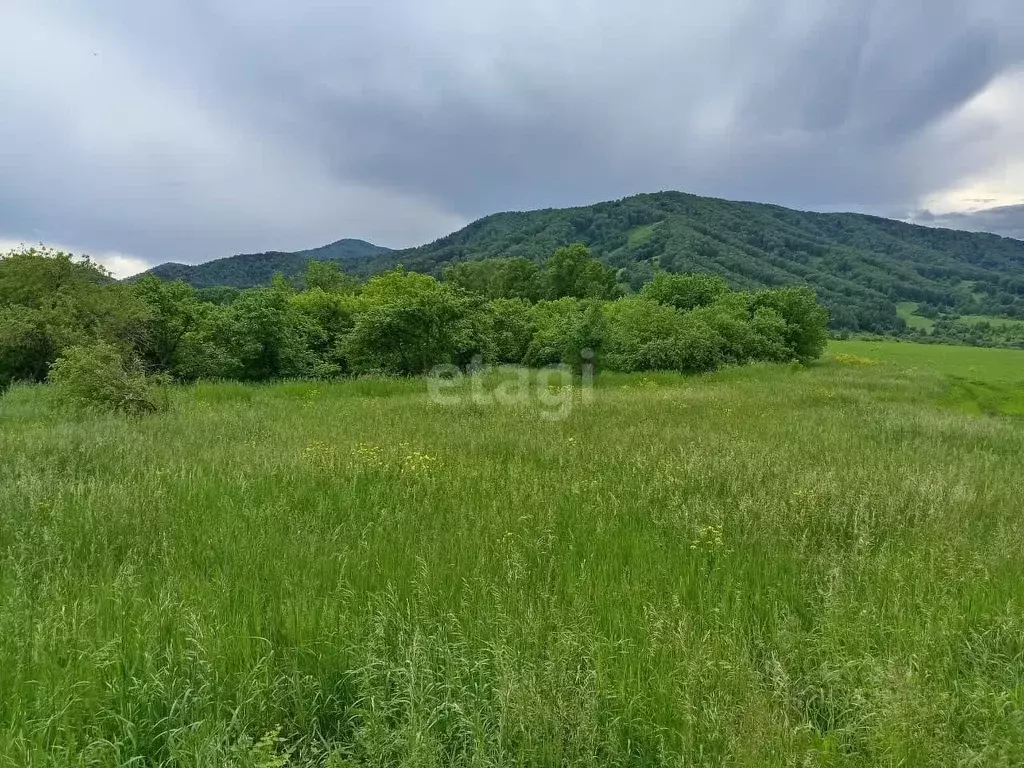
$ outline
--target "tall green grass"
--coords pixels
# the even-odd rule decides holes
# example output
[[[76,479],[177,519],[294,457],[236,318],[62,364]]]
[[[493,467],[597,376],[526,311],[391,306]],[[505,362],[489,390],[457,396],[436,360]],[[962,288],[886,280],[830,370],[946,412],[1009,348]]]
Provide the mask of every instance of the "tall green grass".
[[[171,412],[140,420],[94,415],[75,419],[49,411],[42,388],[15,388],[0,401],[0,766],[703,765],[1020,765],[1024,760],[1024,424],[1019,418],[966,414],[952,400],[950,374],[921,364],[910,344],[896,351],[837,346],[836,357],[810,369],[757,366],[701,377],[604,375],[589,404],[578,402],[562,422],[540,418],[536,405],[434,404],[421,380],[391,380],[263,386],[203,385],[176,390]],[[891,357],[909,348],[911,363]]]

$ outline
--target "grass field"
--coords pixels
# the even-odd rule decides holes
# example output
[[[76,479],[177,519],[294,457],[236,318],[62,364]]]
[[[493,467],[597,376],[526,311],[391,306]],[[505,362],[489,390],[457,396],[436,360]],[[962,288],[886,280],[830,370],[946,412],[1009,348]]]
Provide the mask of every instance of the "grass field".
[[[140,420],[101,415],[74,417],[50,410],[44,388],[15,388],[0,400],[0,766],[567,766],[1024,765],[1024,421],[1013,415],[1024,385],[1024,352],[841,341],[814,367],[754,366],[702,377],[602,375],[588,403],[578,391],[566,419],[545,419],[538,404],[486,405],[468,391],[438,404],[420,379],[178,388],[171,412]]]
[[[952,345],[937,345],[890,341],[850,341],[831,341],[829,350],[833,359],[838,355],[849,354],[870,358],[906,373],[920,373],[925,375],[936,373],[960,379],[970,379],[981,383],[1017,385],[1024,388],[1024,351]]]
[[[915,329],[931,330],[935,325],[934,319],[915,314],[919,304],[916,302],[901,302],[897,304],[897,314],[906,321],[908,327]]]
[[[939,401],[976,414],[1024,416],[1024,351],[992,349],[964,346],[924,345],[896,342],[838,341],[831,344],[833,356],[847,354],[864,357],[868,362],[877,361],[909,378],[923,377],[938,374],[943,377],[944,390]]]

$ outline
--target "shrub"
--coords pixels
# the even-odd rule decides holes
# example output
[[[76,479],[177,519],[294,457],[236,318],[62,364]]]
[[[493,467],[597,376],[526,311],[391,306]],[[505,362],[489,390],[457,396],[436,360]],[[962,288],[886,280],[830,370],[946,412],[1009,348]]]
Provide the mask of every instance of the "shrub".
[[[787,288],[750,293],[729,292],[725,280],[714,275],[657,273],[639,296],[615,302],[617,275],[580,244],[556,250],[542,269],[526,258],[494,259],[456,264],[445,271],[446,282],[398,268],[359,285],[332,264],[310,263],[301,292],[278,274],[269,286],[224,292],[212,297],[187,285],[146,277],[129,284],[115,283],[96,266],[63,254],[31,250],[0,257],[0,389],[18,380],[42,381],[64,351],[87,344],[104,351],[124,350],[121,370],[104,378],[130,383],[145,382],[142,370],[166,372],[179,381],[209,378],[260,381],[284,378],[330,378],[351,374],[419,375],[442,363],[465,366],[475,359],[538,366],[564,363],[578,370],[599,353],[607,366],[621,371],[668,370],[695,372],[752,360],[807,362],[820,356],[827,339],[827,315],[808,288]],[[97,386],[87,399],[119,398]],[[981,338],[982,331],[973,327],[971,339]],[[550,298],[531,304],[541,294]]]
[[[701,373],[716,370],[723,362],[723,350],[726,344],[720,334],[709,324],[698,316],[684,316],[684,322],[681,331],[674,341],[678,346],[678,370],[685,373]]]
[[[348,371],[347,348],[348,336],[354,326],[358,300],[356,296],[338,291],[328,292],[318,287],[291,296],[291,309],[298,314],[298,325],[303,331],[306,345],[312,357],[312,371],[318,379],[341,375]]]
[[[465,350],[467,333],[465,324],[470,307],[464,297],[455,290],[427,275],[408,273],[399,269],[373,277],[364,287],[354,325],[348,340],[349,358],[355,371],[366,372],[378,371],[392,374],[413,375],[426,373],[435,365],[452,362],[458,352]]]
[[[608,330],[605,347],[604,364],[610,369],[626,372],[646,370],[679,370],[683,354],[679,340],[684,324],[683,316],[672,307],[639,297],[630,297],[607,303],[605,307],[605,315],[608,320]]]
[[[197,325],[202,316],[203,309],[192,287],[182,282],[166,282],[148,274],[129,287],[147,308],[135,346],[138,356],[149,366],[164,369],[170,368],[177,355],[183,336]]]
[[[99,341],[95,344],[70,347],[51,367],[49,378],[58,402],[77,408],[117,411],[135,415],[147,414],[167,409],[166,391],[162,385],[167,381],[165,377],[151,377],[146,375],[136,361],[127,361],[115,346]]]
[[[232,355],[240,361],[240,378],[256,381],[314,375],[316,368],[316,360],[310,348],[309,339],[315,332],[306,316],[295,309],[292,303],[295,291],[281,281],[277,281],[270,287],[244,291],[227,309],[236,334],[230,347]]]
[[[230,306],[222,306],[203,302],[197,312],[192,325],[182,336],[176,347],[170,371],[176,379],[190,381],[201,379],[236,379],[240,377],[242,366],[237,348],[241,346],[238,340],[240,334]]]
[[[37,309],[20,306],[0,308],[0,391],[16,381],[40,381],[45,378],[49,364],[55,357],[55,342],[45,321],[44,313]]]
[[[487,259],[461,262],[447,267],[444,271],[444,281],[469,292],[491,299],[512,299],[516,298],[534,301],[540,298],[543,288],[543,282],[540,269],[535,262],[524,258],[513,258],[509,259]]]
[[[151,308],[136,292],[123,284],[114,283],[102,269],[88,260],[75,259],[68,254],[45,248],[22,248],[0,256],[0,386],[17,380],[40,381],[45,379],[51,366],[64,350],[76,345],[102,340],[128,347],[141,343]]]
[[[455,290],[461,309],[452,329],[453,349],[447,361],[465,369],[475,362],[484,361],[493,362],[496,356],[495,329],[495,321],[490,310],[489,303],[480,295],[466,293],[460,290]]]
[[[775,310],[770,307],[762,307],[754,311],[751,323],[753,347],[751,351],[751,359],[772,362],[784,362],[793,359],[793,352],[787,344],[787,325],[785,319]]]
[[[627,372],[650,370],[671,370],[693,373],[714,370],[728,357],[724,351],[729,346],[716,326],[697,312],[681,313],[671,306],[640,297],[632,297],[608,303],[604,306],[608,324],[604,361],[607,368]]]
[[[758,292],[754,299],[754,309],[770,308],[779,314],[786,324],[785,342],[793,358],[805,363],[809,362],[820,357],[827,343],[828,335],[828,312],[818,304],[814,290],[808,287],[795,286]]]
[[[22,247],[0,255],[0,306],[12,304],[38,308],[48,306],[56,295],[87,298],[90,302],[102,293],[102,288],[109,280],[107,273],[99,266],[87,259],[77,260],[69,254],[46,247]]]
[[[342,294],[354,294],[360,285],[357,280],[345,274],[337,262],[311,259],[307,263],[307,268],[301,280],[305,290],[320,290],[327,293]]]
[[[724,362],[740,364],[758,358],[757,345],[751,321],[751,314],[748,301],[744,301],[742,294],[729,294],[710,306],[696,309],[687,314],[693,321],[703,323],[715,332],[719,336],[721,357]]]
[[[496,299],[487,303],[491,332],[490,362],[521,364],[526,357],[535,329],[531,305],[527,301],[520,299]]]
[[[616,272],[592,257],[589,249],[580,242],[557,250],[546,262],[545,278],[549,299],[557,299],[570,297],[582,299],[586,298],[609,299],[614,295],[616,286]]]
[[[661,271],[641,291],[641,297],[672,306],[683,311],[711,305],[728,292],[728,285],[724,279],[716,275],[700,274],[671,274]]]
[[[593,300],[581,300],[573,298],[565,298],[557,300],[540,302],[533,307],[532,317],[535,330],[525,357],[526,364],[537,367],[564,363],[576,370],[580,369],[585,360],[585,355],[591,352],[596,356],[602,348],[607,324],[602,311],[601,301]]]

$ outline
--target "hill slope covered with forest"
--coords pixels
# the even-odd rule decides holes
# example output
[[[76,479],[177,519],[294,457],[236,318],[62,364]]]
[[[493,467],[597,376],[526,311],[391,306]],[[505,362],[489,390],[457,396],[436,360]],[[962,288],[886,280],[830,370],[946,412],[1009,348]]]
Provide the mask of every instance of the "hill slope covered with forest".
[[[635,289],[650,279],[657,267],[674,272],[710,272],[724,276],[733,288],[742,289],[785,284],[811,284],[831,312],[833,328],[885,332],[903,329],[904,321],[897,315],[898,302],[916,302],[940,312],[1024,317],[1024,242],[989,234],[930,228],[862,214],[801,212],[778,206],[699,197],[674,191],[641,195],[585,207],[491,215],[429,245],[385,254],[360,265],[363,270],[374,271],[399,262],[411,270],[438,273],[451,262],[500,256],[543,259],[559,246],[584,241],[603,262],[620,269],[620,279]]]
[[[392,251],[371,246],[345,257],[345,270],[366,275],[401,264],[411,270],[441,275],[445,267],[460,261],[500,257],[524,257],[540,262],[561,246],[583,241],[600,260],[618,269],[620,281],[636,290],[660,268],[672,272],[708,272],[724,276],[735,290],[790,284],[811,284],[832,314],[832,328],[886,333],[904,330],[907,321],[898,314],[898,303],[914,302],[926,314],[974,315],[1024,318],[1024,242],[989,234],[930,228],[862,214],[801,212],[774,205],[729,201],[675,192],[661,192],[576,208],[500,213],[486,217],[423,247]],[[268,281],[274,270],[296,275],[307,258],[324,258],[317,250],[295,254],[262,254],[257,257],[236,257],[189,268],[164,266],[152,271],[160,277],[184,279],[196,286],[229,285],[244,287]]]
[[[295,252],[270,252],[238,255],[219,259],[196,265],[168,263],[157,266],[145,273],[170,281],[180,280],[198,288],[229,286],[243,288],[266,284],[277,272],[291,278],[302,273],[310,259],[344,262],[356,260],[363,260],[388,253],[389,249],[360,240],[343,239],[322,247]]]

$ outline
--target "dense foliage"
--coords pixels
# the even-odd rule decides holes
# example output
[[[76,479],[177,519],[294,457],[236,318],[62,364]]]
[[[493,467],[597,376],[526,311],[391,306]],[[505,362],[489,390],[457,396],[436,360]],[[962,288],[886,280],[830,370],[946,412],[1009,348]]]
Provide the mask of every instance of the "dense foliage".
[[[476,262],[451,269],[445,281],[399,268],[376,275],[363,284],[343,274],[335,263],[312,261],[298,288],[279,274],[268,286],[243,290],[209,301],[189,285],[148,276],[130,284],[114,283],[90,262],[76,262],[67,255],[33,250],[15,253],[0,261],[0,381],[39,380],[68,369],[54,364],[67,354],[80,363],[98,349],[112,371],[111,350],[117,350],[127,365],[116,374],[126,382],[132,370],[169,375],[178,380],[215,379],[258,381],[286,378],[331,378],[351,374],[421,375],[444,363],[466,367],[472,363],[581,366],[586,362],[621,371],[664,370],[698,372],[750,361],[811,361],[821,354],[826,340],[827,314],[808,287],[791,287],[755,292],[732,292],[723,280],[705,275],[659,275],[637,296],[616,298],[615,275],[581,244],[558,249],[542,268],[521,260]]]
[[[98,340],[117,340],[128,349],[143,344],[150,309],[133,287],[114,283],[102,269],[89,261],[76,261],[66,254],[43,250],[29,249],[10,253],[0,261],[0,389],[15,380],[40,380],[47,375],[49,366],[68,348]]]
[[[137,360],[127,360],[115,346],[104,342],[72,347],[52,365],[49,377],[58,402],[76,409],[92,409],[117,411],[134,415],[146,414],[167,409],[167,392],[161,386],[161,378],[147,375]]]

